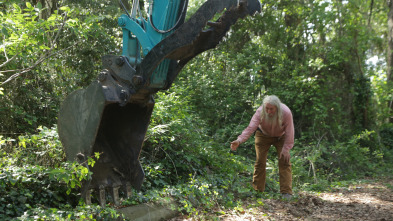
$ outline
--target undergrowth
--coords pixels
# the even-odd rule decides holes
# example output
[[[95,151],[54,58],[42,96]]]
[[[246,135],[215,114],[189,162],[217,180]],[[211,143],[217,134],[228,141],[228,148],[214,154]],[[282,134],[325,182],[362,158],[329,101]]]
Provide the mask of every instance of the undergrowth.
[[[152,203],[164,205],[183,214],[187,214],[191,217],[202,217],[206,214],[225,214],[225,211],[232,210],[242,213],[245,201],[255,202],[255,206],[263,205],[263,198],[279,198],[279,190],[277,160],[275,149],[270,148],[267,166],[266,193],[259,193],[253,190],[251,183],[255,157],[254,150],[246,147],[236,152],[230,152],[228,147],[208,139],[195,141],[197,134],[191,135],[172,130],[161,132],[162,137],[150,135],[152,142],[147,143],[141,157],[142,164],[146,173],[145,181],[141,191],[134,191],[132,198],[122,198],[122,207],[146,203]],[[0,219],[5,220],[13,219],[26,220],[78,220],[102,220],[125,219],[110,203],[104,208],[97,205],[86,205],[80,199],[80,187],[82,182],[92,176],[87,168],[78,163],[65,161],[63,151],[57,137],[56,128],[40,127],[37,134],[21,136],[15,139],[0,137],[1,153],[0,166]],[[322,192],[345,185],[362,177],[377,177],[388,173],[392,160],[392,149],[386,145],[374,145],[376,133],[372,131],[365,131],[345,142],[330,143],[326,141],[317,143],[298,141],[292,151],[293,187],[295,194],[300,191],[313,191]],[[100,155],[96,155],[88,161],[91,167]],[[192,145],[181,146],[185,139]],[[157,150],[151,149],[155,145],[162,145]],[[146,150],[156,151],[155,156]],[[172,139],[173,133],[180,133]]]

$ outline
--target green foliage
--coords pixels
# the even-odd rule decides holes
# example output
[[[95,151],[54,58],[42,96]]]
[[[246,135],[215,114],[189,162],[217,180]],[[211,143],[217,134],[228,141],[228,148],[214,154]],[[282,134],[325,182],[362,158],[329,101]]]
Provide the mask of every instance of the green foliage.
[[[1,203],[0,210],[2,215],[1,219],[4,219],[8,217],[14,217],[21,216],[26,210],[34,208],[37,204],[43,207],[53,207],[61,203],[67,202],[67,200],[75,200],[77,199],[75,195],[67,196],[64,194],[66,190],[64,185],[59,185],[58,180],[49,176],[51,170],[40,166],[39,166],[26,165],[22,167],[10,166],[1,169],[1,177],[0,181],[1,191]]]
[[[58,136],[56,127],[48,128],[40,126],[37,130],[40,132],[36,134],[27,135],[18,137],[17,140],[8,138],[8,140],[4,140],[4,154],[7,154],[15,160],[13,163],[19,166],[22,166],[27,164],[54,167],[59,166],[59,164],[65,160],[65,156]]]
[[[141,161],[143,165],[149,165],[146,169],[147,177],[146,184],[148,189],[151,185],[157,185],[162,187],[164,184],[176,182],[187,179],[189,171],[202,173],[206,163],[210,159],[205,158],[210,148],[209,144],[202,141],[208,139],[203,129],[203,122],[194,113],[188,104],[187,97],[182,97],[178,94],[183,92],[179,91],[170,93],[158,93],[156,97],[156,102],[152,117],[150,126],[147,133],[147,137],[141,156]],[[188,127],[188,131],[183,129]],[[168,177],[165,181],[163,177]]]
[[[63,152],[57,135],[56,128],[49,129],[44,127],[39,127],[39,134],[19,137],[17,141],[13,139],[0,137],[1,158],[0,163],[0,220],[7,220],[17,218],[21,220],[67,220],[71,219],[96,220],[104,220],[123,219],[121,215],[112,208],[103,208],[96,206],[87,206],[82,203],[79,192],[81,187],[86,180],[91,178],[91,173],[85,166],[93,167],[100,154],[96,152],[93,158],[88,158],[87,162],[83,162],[80,164],[76,162],[63,162]]]
[[[43,9],[38,5],[34,8],[29,2],[24,5],[13,4],[8,10],[1,12],[1,24],[0,28],[3,34],[2,42],[0,47],[4,54],[0,55],[0,60],[6,74],[2,74],[2,82],[17,75],[27,75],[23,72],[32,69],[47,56],[50,56],[55,48],[56,34],[59,30],[58,24],[62,21],[62,16],[61,12],[54,14],[46,20],[40,18]],[[1,118],[2,131],[13,132],[22,132],[14,128],[23,125],[33,125],[36,129],[37,122],[42,119],[36,117],[38,112],[43,112],[48,114],[42,118],[48,117],[52,118],[56,115],[50,115],[47,111],[53,109],[56,104],[52,99],[43,100],[48,97],[54,97],[54,93],[48,91],[52,90],[52,86],[42,87],[37,88],[38,84],[34,84],[34,77],[31,76],[21,83],[26,87],[13,85],[11,86],[3,85],[4,95],[0,97],[2,117]],[[40,103],[45,102],[45,106],[38,107],[33,103]],[[29,86],[34,86],[35,90],[34,94],[29,91]],[[19,89],[19,93],[12,94],[8,92]],[[16,120],[10,120],[13,116]]]
[[[60,167],[50,170],[50,177],[66,184],[68,188],[66,193],[69,195],[71,193],[72,189],[78,189],[82,187],[82,182],[91,179],[92,172],[89,171],[87,167],[76,162],[70,163],[66,162],[68,163],[63,163]],[[88,165],[92,167],[95,162],[92,158],[88,158]]]
[[[18,217],[18,220],[70,220],[103,220],[107,221],[116,220],[126,220],[124,216],[120,214],[114,209],[109,207],[103,208],[99,206],[95,205],[79,205],[73,208],[69,205],[65,205],[60,208],[43,208],[37,207],[26,211],[22,216]]]
[[[393,125],[387,125],[382,128],[380,132],[381,142],[384,146],[386,149],[393,150]]]
[[[246,126],[266,94],[276,94],[292,109],[296,130],[295,147],[291,150],[293,170],[293,184],[295,192],[302,190],[322,191],[347,184],[342,180],[387,173],[393,158],[393,129],[384,121],[392,115],[387,104],[392,101],[393,89],[386,81],[386,62],[370,63],[369,57],[385,57],[387,8],[381,2],[374,2],[373,16],[368,17],[369,1],[284,1],[262,0],[262,14],[238,22],[216,49],[203,53],[187,64],[170,90],[155,95],[156,104],[140,158],[146,176],[141,192],[135,192],[133,197],[124,201],[124,206],[149,202],[164,203],[175,201],[180,212],[203,219],[203,213],[219,209],[230,208],[241,213],[244,209],[243,199],[251,199],[261,206],[263,198],[277,198],[279,190],[277,160],[274,148],[269,152],[266,193],[256,193],[250,185],[255,157],[252,137],[235,153],[229,152],[229,142],[236,138]],[[100,220],[123,219],[113,208],[83,205],[79,200],[79,188],[91,175],[84,163],[93,166],[96,158],[83,163],[65,162],[64,155],[55,127],[46,128],[55,123],[60,101],[70,92],[89,84],[101,69],[101,56],[107,54],[120,54],[121,32],[115,21],[121,10],[109,1],[85,1],[63,0],[54,7],[21,1],[9,1],[16,4],[0,4],[1,67],[0,78],[2,82],[23,70],[28,70],[12,81],[0,86],[0,158],[0,219],[45,220]],[[189,15],[194,13],[203,1],[190,1]]]
[[[377,168],[383,168],[389,165],[388,152],[382,148],[381,144],[378,140],[377,135],[374,131],[367,131],[367,130],[355,136],[345,142],[337,142],[333,143],[320,140],[319,142],[305,143],[300,143],[299,148],[294,149],[294,155],[292,159],[294,178],[294,183],[299,186],[310,185],[316,187],[326,187],[329,181],[333,181],[339,179],[353,179],[357,177],[370,176],[377,172]]]
[[[146,191],[145,195],[134,194],[134,197],[123,202],[123,205],[131,205],[140,203],[153,202],[166,205],[169,204],[175,209],[183,213],[193,217],[198,216],[200,211],[209,212],[216,208],[240,208],[237,200],[249,197],[257,197],[250,185],[245,185],[246,181],[249,177],[234,175],[234,173],[220,175],[219,174],[209,175],[197,178],[193,175],[191,173],[188,180],[189,181],[172,186],[168,185],[163,188]],[[173,202],[177,202],[175,208]]]
[[[384,164],[383,160],[383,152],[381,152],[379,148],[380,144],[376,143],[375,132],[365,131],[360,134],[355,136],[346,143],[337,143],[335,147],[331,148],[335,151],[332,152],[333,156],[333,164],[331,168],[340,169],[344,176],[349,177],[353,177],[365,175],[371,175],[372,170]],[[369,143],[372,142],[372,145]]]
[[[115,21],[119,10],[112,11],[111,14],[94,14],[92,8],[82,9],[76,4],[67,5],[67,1],[61,1],[54,5],[41,6],[41,3],[34,4],[27,2],[5,5],[0,12],[1,45],[0,64],[2,68],[0,76],[0,82],[7,82],[1,86],[0,104],[0,132],[12,135],[16,133],[33,132],[40,125],[51,125],[55,124],[60,102],[67,94],[81,86],[86,86],[99,73],[101,62],[101,57],[105,54],[113,53],[118,54],[119,40],[112,37],[121,33]],[[107,33],[112,33],[111,37]]]

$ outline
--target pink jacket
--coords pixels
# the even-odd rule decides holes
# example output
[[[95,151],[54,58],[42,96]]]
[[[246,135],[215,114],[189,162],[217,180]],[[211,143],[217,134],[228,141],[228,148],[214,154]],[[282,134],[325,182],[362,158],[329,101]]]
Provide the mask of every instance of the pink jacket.
[[[273,137],[279,137],[285,134],[285,139],[284,143],[283,148],[289,150],[293,147],[294,143],[294,127],[292,114],[289,108],[285,104],[281,104],[282,113],[283,115],[283,120],[281,128],[278,124],[274,127],[270,124],[263,121],[261,123],[261,117],[262,106],[259,107],[253,116],[248,126],[237,139],[242,143],[246,141],[257,129],[259,127],[265,135]]]

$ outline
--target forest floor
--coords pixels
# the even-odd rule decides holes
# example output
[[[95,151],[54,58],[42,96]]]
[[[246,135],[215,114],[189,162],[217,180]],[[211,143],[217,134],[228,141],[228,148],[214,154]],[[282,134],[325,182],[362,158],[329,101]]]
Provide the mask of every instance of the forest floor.
[[[350,185],[344,188],[335,188],[328,192],[319,193],[305,192],[299,192],[289,201],[278,199],[265,199],[261,198],[258,202],[246,201],[241,210],[223,211],[219,213],[205,214],[202,219],[213,220],[281,220],[359,220],[386,221],[393,220],[393,180],[383,179],[385,180],[367,180],[359,184],[354,185]],[[200,220],[201,218],[182,216],[171,219],[172,221],[189,220]]]

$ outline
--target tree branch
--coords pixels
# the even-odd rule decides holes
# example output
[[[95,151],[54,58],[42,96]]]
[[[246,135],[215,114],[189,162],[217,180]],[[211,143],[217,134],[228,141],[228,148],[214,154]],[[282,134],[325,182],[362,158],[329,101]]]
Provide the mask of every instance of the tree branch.
[[[74,46],[79,43],[79,41],[74,44],[71,46],[56,52],[52,52],[54,49],[56,44],[55,44],[66,22],[67,17],[67,13],[65,13],[63,19],[61,26],[57,32],[54,40],[50,41],[51,45],[51,48],[31,66],[27,68],[17,70],[13,70],[1,71],[0,73],[11,72],[15,72],[19,71],[19,72],[12,75],[6,80],[0,84],[1,85],[3,85],[11,81],[25,73],[26,73],[32,70],[41,63],[51,57]],[[19,53],[17,53],[17,54],[0,66],[1,67],[16,57]]]
[[[15,59],[18,54],[19,56],[19,52],[17,52],[10,60],[7,55],[6,47],[4,44],[4,55],[6,59],[6,60],[2,65],[1,63],[0,68],[4,66],[14,59]],[[5,42],[5,38],[4,36],[4,40]]]
[[[7,54],[6,50],[6,46],[4,43],[4,54],[7,61],[9,60]],[[5,40],[5,36],[3,36],[4,42]]]
[[[7,60],[2,64],[1,63],[0,68],[4,66],[10,62],[17,57],[18,54],[19,56],[19,52],[17,53],[10,59],[9,60],[7,56],[6,55]]]
[[[31,66],[27,68],[23,69],[21,69],[19,73],[14,74],[11,76],[5,81],[0,84],[1,85],[3,85],[11,81],[25,73],[26,73],[32,70],[41,63],[51,57],[60,53],[73,47],[79,43],[79,41],[74,44],[68,47],[50,54],[46,56],[42,57],[38,60]]]
[[[370,6],[370,10],[368,22],[368,26],[370,26],[371,19],[372,15],[373,8],[374,0],[371,0]]]

